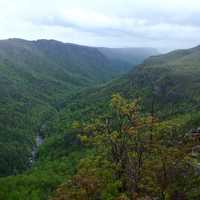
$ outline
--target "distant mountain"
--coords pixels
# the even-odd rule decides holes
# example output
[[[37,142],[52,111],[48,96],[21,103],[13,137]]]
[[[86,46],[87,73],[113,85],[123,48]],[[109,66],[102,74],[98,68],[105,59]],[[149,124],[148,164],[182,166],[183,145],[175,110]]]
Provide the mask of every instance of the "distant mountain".
[[[0,40],[0,94],[1,92],[0,104],[0,176],[5,176],[22,171],[28,167],[31,154],[31,149],[34,143],[34,138],[42,125],[47,119],[49,120],[56,115],[57,110],[61,103],[66,97],[72,91],[108,80],[118,73],[107,58],[103,55],[95,48],[87,47],[71,44],[66,44],[56,41],[50,40],[27,41],[19,39]]]
[[[132,67],[134,63],[142,62],[148,55],[151,55],[156,52],[145,49],[138,50],[134,49],[120,49],[98,48],[89,47],[72,44],[67,44],[52,40],[25,41],[20,39],[11,39],[9,40],[4,40],[0,41],[0,65],[2,65],[0,70],[2,77],[0,81],[5,79],[13,83],[17,87],[19,83],[21,87],[27,87],[29,92],[30,87],[37,92],[45,92],[49,93],[55,90],[70,90],[74,87],[78,87],[80,88],[109,80],[115,76],[126,71]],[[21,85],[20,81],[27,83]]]
[[[66,190],[71,187],[70,177],[77,171],[77,166],[85,166],[87,170],[79,171],[84,175],[92,164],[92,179],[88,175],[90,183],[97,182],[93,177],[93,172],[99,169],[100,177],[105,169],[106,178],[110,170],[101,158],[95,165],[97,155],[95,149],[91,149],[90,142],[85,145],[80,145],[80,136],[84,131],[88,131],[88,138],[82,137],[83,141],[89,141],[93,134],[92,127],[85,124],[92,121],[97,125],[109,113],[111,94],[119,93],[131,100],[138,98],[141,104],[142,120],[145,114],[151,112],[158,118],[160,123],[155,123],[155,128],[148,131],[146,135],[151,134],[148,140],[150,145],[157,148],[157,137],[162,138],[161,142],[165,150],[168,149],[175,154],[175,161],[178,157],[177,149],[185,144],[186,140],[185,134],[192,128],[199,126],[200,112],[200,46],[191,49],[174,51],[167,54],[152,56],[133,68],[127,74],[117,77],[121,71],[122,61],[109,56],[99,50],[92,56],[89,52],[90,62],[98,57],[104,58],[110,73],[110,77],[106,74],[102,80],[94,70],[89,70],[91,65],[86,65],[87,75],[75,65],[74,72],[68,65],[64,65],[66,57],[60,47],[56,51],[57,41],[51,41],[56,46],[51,48],[48,41],[41,41],[34,42],[34,54],[29,53],[25,50],[18,49],[13,55],[12,48],[8,48],[10,54],[0,52],[0,91],[2,95],[0,102],[0,177],[23,172],[30,164],[31,147],[34,143],[34,138],[38,133],[45,137],[45,142],[40,147],[36,155],[37,161],[31,170],[20,175],[1,178],[0,196],[4,199],[22,198],[47,199],[57,191],[63,196],[62,190],[58,189],[60,184]],[[192,158],[190,152],[190,143],[181,150],[180,155],[186,154],[186,162],[188,167],[188,161],[196,163],[198,158]],[[119,125],[111,119],[106,121],[106,126],[99,126],[99,131],[103,130],[100,136],[104,135],[104,127],[108,126],[107,122],[111,122],[113,127]],[[151,165],[154,155],[157,163],[157,154],[150,154],[147,147],[147,154],[151,156],[147,168]],[[71,59],[77,64],[77,56],[75,60],[74,53],[67,61]],[[70,76],[76,74],[73,79],[65,78],[70,70]],[[193,193],[198,200],[199,194],[194,189]],[[109,178],[113,181],[113,166]],[[95,168],[89,158],[94,157]],[[84,55],[81,59],[83,63],[87,63]],[[95,78],[90,81],[90,76],[93,72]],[[81,130],[78,122],[86,128]],[[126,113],[129,106],[121,111]],[[122,117],[117,111],[117,119]],[[72,176],[80,180],[81,176]],[[110,65],[110,63],[117,63],[120,65]],[[78,82],[77,76],[83,78]],[[99,137],[94,141],[100,144],[97,140],[103,137]],[[102,83],[106,80],[111,80],[104,84]],[[73,127],[77,128],[70,129],[73,121]],[[5,55],[10,55],[11,59],[7,56],[5,60]],[[143,127],[141,132],[135,132],[143,134]],[[116,136],[113,141],[120,138]],[[185,170],[181,171],[179,178]],[[25,55],[22,60],[20,55]],[[122,119],[122,124],[127,122]],[[84,164],[82,158],[86,158]],[[171,151],[172,146],[176,149]],[[172,178],[172,189],[174,181]],[[97,69],[99,73],[104,73]],[[99,120],[94,120],[97,116]],[[150,181],[150,186],[154,183]],[[114,79],[110,78],[117,75]],[[103,145],[102,149],[107,147]],[[77,184],[74,188],[76,190]]]
[[[53,40],[46,40],[28,41],[19,39],[0,40],[0,94],[1,92],[0,104],[0,176],[4,176],[23,171],[30,164],[29,160],[31,153],[31,149],[34,143],[34,138],[41,126],[55,116],[58,109],[62,108],[62,104],[70,93],[80,90],[80,89],[102,83],[111,79],[132,68],[132,64],[128,63],[124,60],[117,61],[104,53],[97,48],[65,43]]]
[[[178,50],[165,54],[151,57],[147,59],[141,64],[132,69],[129,73],[104,85],[84,90],[76,94],[76,98],[72,97],[69,101],[73,101],[72,109],[73,111],[73,106],[79,105],[79,108],[82,108],[83,114],[85,110],[94,114],[97,111],[103,111],[103,109],[97,109],[97,107],[102,108],[110,98],[113,93],[119,93],[129,98],[140,98],[143,103],[144,108],[146,112],[151,112],[153,108],[156,113],[161,116],[171,115],[177,113],[186,113],[195,111],[200,109],[200,46],[194,48],[183,50]],[[93,111],[94,105],[96,103],[96,107]],[[66,107],[70,106],[69,103]],[[93,104],[93,107],[89,106]]]
[[[129,70],[133,67],[133,63],[141,62],[147,55],[151,55],[154,51],[142,49],[136,51],[136,49],[116,49],[90,47],[64,43],[53,40],[46,40],[28,41],[19,39],[0,40],[0,91],[2,95],[1,101],[6,98],[9,100],[16,100],[24,97],[25,99],[29,97],[33,99],[54,104],[72,91],[104,82],[109,80]],[[136,55],[140,55],[140,56],[136,62]],[[143,58],[141,55],[144,51]],[[134,60],[131,62],[131,58]]]
[[[87,86],[92,83],[105,81],[111,78],[112,76],[117,74],[117,72],[107,58],[103,55],[95,48],[70,44],[66,44],[56,41],[52,40],[48,40],[28,41],[17,39],[12,39],[8,40],[0,41],[0,63],[8,66],[12,65],[11,70],[15,70],[15,75],[19,76],[23,73],[32,78],[39,81],[40,80],[47,81],[54,84],[60,84],[64,86]],[[27,78],[25,75],[24,77],[26,80]]]

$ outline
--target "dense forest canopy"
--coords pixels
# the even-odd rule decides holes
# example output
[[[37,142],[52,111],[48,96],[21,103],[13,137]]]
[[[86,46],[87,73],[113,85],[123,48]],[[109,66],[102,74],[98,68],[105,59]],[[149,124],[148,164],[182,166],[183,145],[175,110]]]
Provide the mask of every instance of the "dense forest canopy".
[[[0,169],[0,176],[5,176],[22,172],[29,167],[32,154],[35,143],[35,138],[39,133],[43,137],[49,134],[48,127],[52,120],[56,118],[58,111],[63,108],[63,103],[68,97],[70,93],[77,91],[83,88],[97,84],[101,84],[129,70],[133,65],[121,59],[119,63],[100,52],[98,48],[92,47],[82,46],[74,44],[68,44],[53,40],[44,40],[30,41],[19,39],[0,40],[0,91],[1,95],[0,102],[0,160],[1,164]],[[140,62],[142,62],[146,56],[154,54],[156,50],[152,50],[146,53],[140,52]],[[130,50],[129,53],[131,52],[133,57],[136,53],[136,49]]]
[[[87,47],[50,40],[28,41],[16,39],[0,41],[0,91],[2,95],[0,101],[0,199],[5,200],[144,200],[198,200],[200,196],[200,187],[199,164],[200,155],[199,140],[200,113],[199,106],[200,92],[199,88],[200,80],[200,48],[196,47],[191,49],[174,51],[169,53],[148,58],[143,62],[144,58],[156,53],[151,49],[137,49],[133,48],[117,49]],[[37,135],[41,140],[38,144]]]

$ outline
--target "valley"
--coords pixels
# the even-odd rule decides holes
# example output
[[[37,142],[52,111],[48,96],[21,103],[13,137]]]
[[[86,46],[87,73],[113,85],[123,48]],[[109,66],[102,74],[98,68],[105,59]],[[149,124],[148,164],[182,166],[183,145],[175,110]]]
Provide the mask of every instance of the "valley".
[[[0,40],[0,90],[1,94],[0,105],[0,159],[1,163],[0,170],[0,176],[6,176],[20,173],[27,169],[29,165],[28,161],[33,153],[32,149],[37,143],[34,138],[37,137],[37,133],[44,121],[48,121],[47,125],[57,118],[58,111],[63,108],[63,104],[70,94],[93,85],[102,84],[106,81],[110,80],[129,70],[133,65],[121,59],[119,63],[110,59],[100,52],[97,48],[77,45],[75,44],[67,44],[53,40],[44,40],[30,41],[19,39]],[[50,134],[47,126],[43,131],[43,138]],[[143,55],[141,50],[140,56],[141,62],[147,56],[147,52]],[[137,49],[131,49],[127,52],[132,52],[133,56]],[[150,50],[149,55],[156,53],[156,50]]]
[[[199,46],[190,49],[178,50],[165,54],[157,55],[157,51],[151,48],[128,48],[120,49],[87,47],[73,44],[67,44],[52,40],[27,41],[19,39],[0,41],[0,89],[2,96],[0,100],[0,177],[0,199],[5,200],[95,200],[100,199],[105,200],[160,199],[164,200],[191,199],[198,200],[200,193],[200,177],[196,171],[196,167],[200,160],[200,155],[192,156],[192,149],[198,145],[199,141],[187,135],[191,130],[200,126],[200,106],[199,102],[200,94],[200,50]]]

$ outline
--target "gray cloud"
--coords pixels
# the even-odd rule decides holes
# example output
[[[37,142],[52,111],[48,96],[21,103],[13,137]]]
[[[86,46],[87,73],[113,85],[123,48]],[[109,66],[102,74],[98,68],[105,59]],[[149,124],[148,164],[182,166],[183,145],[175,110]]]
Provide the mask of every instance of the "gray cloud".
[[[73,42],[88,45],[97,46],[112,46],[116,47],[127,46],[150,46],[169,50],[176,48],[186,48],[200,44],[200,3],[196,0],[185,1],[177,0],[142,0],[138,1],[128,0],[111,0],[107,1],[99,0],[63,0],[51,1],[43,0],[42,2],[38,0],[10,0],[6,1],[0,0],[0,21],[1,25],[0,32],[1,38],[12,37],[19,37],[27,39],[50,38],[61,40],[65,42]]]

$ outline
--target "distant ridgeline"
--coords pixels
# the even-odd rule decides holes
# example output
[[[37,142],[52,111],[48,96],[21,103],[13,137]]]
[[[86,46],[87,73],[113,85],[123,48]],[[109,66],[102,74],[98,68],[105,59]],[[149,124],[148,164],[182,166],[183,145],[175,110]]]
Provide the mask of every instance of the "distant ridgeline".
[[[128,200],[132,198],[143,199],[199,199],[200,193],[199,162],[199,133],[197,134],[200,118],[200,46],[191,49],[174,51],[167,54],[152,56],[143,61],[150,54],[155,54],[152,49],[138,49],[136,53],[143,52],[142,56],[133,53],[135,49],[122,49],[94,48],[43,40],[32,42],[15,39],[0,42],[0,91],[3,95],[0,102],[0,175],[5,176],[15,174],[19,175],[0,178],[0,199],[13,200],[23,200],[32,199],[36,200],[87,199],[121,199]],[[37,133],[44,138],[44,142],[37,150],[34,164],[30,170],[23,172],[30,165],[29,160]],[[135,63],[140,64],[129,70]],[[135,54],[137,58],[131,61]],[[128,73],[120,75],[123,71]]]
[[[0,94],[1,92],[0,104],[0,176],[5,176],[21,172],[27,168],[29,164],[29,160],[35,140],[36,135],[41,126],[56,117],[58,111],[66,100],[68,95],[83,88],[103,83],[131,69],[134,63],[142,62],[146,57],[157,53],[154,49],[147,52],[144,48],[144,55],[142,51],[141,52],[139,61],[127,62],[132,56],[135,61],[134,53],[138,53],[137,49],[130,49],[123,52],[112,49],[112,57],[107,55],[104,51],[97,48],[64,43],[53,40],[47,40],[29,41],[18,39],[0,40]],[[116,58],[116,57],[120,57],[120,61]]]
[[[69,109],[74,110],[76,106],[79,106],[79,112],[83,111],[83,116],[88,117],[84,113],[88,112],[95,113],[101,113],[109,100],[113,93],[118,93],[130,99],[135,98],[139,98],[142,104],[142,109],[146,112],[154,112],[161,117],[172,116],[170,115],[185,113],[191,113],[200,109],[200,46],[194,48],[185,50],[178,50],[165,54],[151,57],[147,59],[141,64],[135,67],[128,73],[102,86],[99,86],[83,90],[70,98],[66,99],[66,107],[65,112]]]

